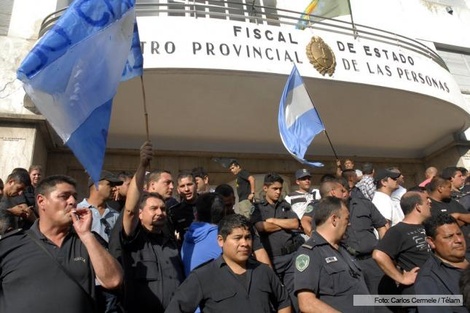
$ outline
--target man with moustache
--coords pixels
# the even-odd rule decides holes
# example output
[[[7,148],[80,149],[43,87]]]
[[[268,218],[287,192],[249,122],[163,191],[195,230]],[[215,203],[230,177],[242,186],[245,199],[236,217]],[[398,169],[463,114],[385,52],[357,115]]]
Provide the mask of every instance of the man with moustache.
[[[36,191],[36,199],[39,218],[28,231],[19,230],[7,233],[0,241],[0,312],[18,313],[34,311],[40,313],[68,312],[72,313],[95,312],[95,277],[104,288],[111,289],[119,287],[122,282],[122,270],[119,264],[106,250],[91,231],[92,214],[89,208],[77,208],[76,182],[68,176],[58,175],[45,178],[38,185]]]
[[[146,141],[141,148],[140,161],[139,166],[129,186],[123,215],[122,228],[118,238],[111,238],[120,241],[122,252],[122,261],[124,268],[124,277],[125,283],[123,305],[127,313],[163,312],[169,303],[174,292],[184,278],[183,269],[176,242],[173,238],[163,231],[166,221],[166,209],[164,197],[157,193],[142,193],[145,176],[145,169],[149,164],[153,154],[152,144]]]
[[[414,288],[417,295],[460,295],[459,280],[462,274],[469,264],[468,260],[465,258],[466,244],[463,234],[456,220],[450,214],[439,214],[426,220],[424,224],[427,236],[427,240],[434,253],[431,256],[421,268],[417,276]],[[468,312],[465,307],[458,307],[454,306],[450,307],[418,306],[417,308],[419,313],[435,313]]]

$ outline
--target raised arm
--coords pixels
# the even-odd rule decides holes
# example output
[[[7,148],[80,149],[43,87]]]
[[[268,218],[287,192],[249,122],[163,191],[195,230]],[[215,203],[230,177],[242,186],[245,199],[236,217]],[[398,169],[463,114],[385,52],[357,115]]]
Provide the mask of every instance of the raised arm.
[[[138,213],[139,208],[138,207],[139,201],[143,191],[144,182],[145,176],[145,172],[152,158],[153,154],[153,150],[151,142],[146,141],[140,148],[140,160],[139,165],[134,176],[131,181],[128,190],[123,216],[123,230],[126,235],[130,235],[136,228],[138,224]]]
[[[92,266],[96,277],[104,288],[109,289],[113,289],[119,287],[123,280],[123,272],[121,267],[118,262],[98,241],[95,236],[91,231],[92,214],[89,208],[77,208],[72,216],[73,226],[80,239],[85,246],[89,255]]]

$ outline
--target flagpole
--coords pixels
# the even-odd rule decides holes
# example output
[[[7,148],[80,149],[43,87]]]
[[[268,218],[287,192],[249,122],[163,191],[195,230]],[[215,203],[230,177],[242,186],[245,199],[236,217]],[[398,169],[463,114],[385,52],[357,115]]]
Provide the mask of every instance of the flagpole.
[[[150,141],[149,132],[148,115],[146,103],[146,96],[144,82],[143,77],[143,73],[140,77],[141,81],[141,85],[143,98],[143,104],[145,123],[146,131],[146,135],[147,141]]]
[[[337,161],[338,159],[339,161],[339,159],[335,150],[330,139],[327,130],[326,132],[326,127],[325,129],[325,133],[331,148],[332,148],[332,150]]]

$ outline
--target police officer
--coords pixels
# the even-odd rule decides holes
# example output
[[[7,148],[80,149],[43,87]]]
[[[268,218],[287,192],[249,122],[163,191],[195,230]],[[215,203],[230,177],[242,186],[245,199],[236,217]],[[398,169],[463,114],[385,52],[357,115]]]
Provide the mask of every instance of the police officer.
[[[299,307],[301,312],[329,312],[335,310],[342,312],[373,312],[372,308],[353,306],[353,295],[369,294],[361,269],[355,264],[351,256],[341,244],[342,239],[349,224],[349,211],[341,199],[328,196],[321,200],[315,213],[316,230],[307,242],[300,247],[295,258],[295,292],[298,298]]]
[[[293,255],[298,248],[304,241],[299,232],[299,221],[297,215],[286,201],[280,199],[282,190],[283,178],[276,173],[269,173],[264,178],[263,190],[265,193],[265,199],[256,205],[253,213],[251,219],[261,238],[261,240],[272,262],[273,268],[285,286],[288,292],[293,296],[293,278],[294,270]]]
[[[269,267],[250,258],[252,250],[252,237],[251,226],[247,218],[238,214],[234,214],[225,217],[218,223],[218,230],[217,241],[222,250],[221,256],[202,265],[193,270],[176,292],[165,312],[167,313],[192,312],[199,306],[202,312],[222,312],[226,313],[237,312],[251,313],[275,311],[279,313],[291,313],[291,305],[289,297],[284,287],[274,273]]]

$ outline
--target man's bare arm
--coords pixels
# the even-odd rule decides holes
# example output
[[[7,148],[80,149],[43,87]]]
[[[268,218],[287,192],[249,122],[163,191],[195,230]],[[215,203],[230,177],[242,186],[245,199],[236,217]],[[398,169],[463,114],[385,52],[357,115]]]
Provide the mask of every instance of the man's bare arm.
[[[128,190],[123,216],[123,230],[126,235],[130,235],[134,231],[138,224],[138,206],[143,190],[144,181],[145,177],[145,172],[152,158],[153,154],[152,144],[150,142],[146,142],[141,146],[140,153],[140,160],[139,165],[134,176],[131,181]]]
[[[268,218],[266,221],[266,222],[274,224],[286,230],[295,230],[299,228],[299,220],[296,218],[283,219],[275,218]]]
[[[411,285],[415,282],[417,274],[419,268],[417,267],[413,268],[410,272],[405,271],[401,272],[397,269],[395,262],[391,259],[389,255],[381,251],[376,249],[374,250],[372,255],[374,259],[382,270],[383,270],[385,274],[397,282],[403,285]]]
[[[313,292],[306,290],[308,291],[301,291],[297,293],[298,298],[299,306],[301,312],[306,313],[341,313],[335,309],[324,302],[318,299]]]
[[[306,215],[302,216],[302,217],[300,222],[305,234],[308,236],[311,236],[312,230],[313,232],[312,221],[312,217]]]

